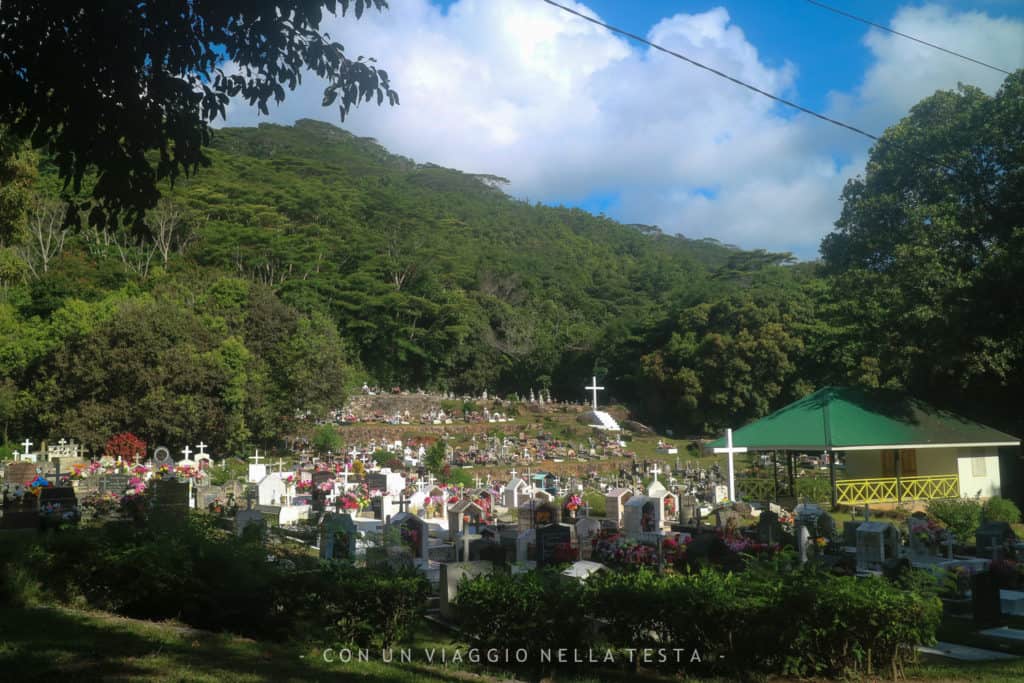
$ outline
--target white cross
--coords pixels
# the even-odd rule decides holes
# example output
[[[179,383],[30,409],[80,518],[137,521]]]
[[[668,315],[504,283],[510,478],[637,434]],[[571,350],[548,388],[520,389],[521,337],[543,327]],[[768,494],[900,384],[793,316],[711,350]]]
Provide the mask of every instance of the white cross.
[[[427,480],[429,485],[433,486],[436,480],[436,479],[432,473],[430,473]]]
[[[663,471],[658,467],[657,462],[651,469],[651,471],[654,476],[654,482],[658,481],[657,476]]]
[[[27,439],[21,444],[24,448],[23,455],[28,456],[30,453],[30,449],[33,444],[31,441]]]
[[[712,451],[717,454],[724,453],[728,454],[729,495],[729,500],[735,503],[734,464],[734,454],[747,452],[747,447],[733,447],[733,436],[732,429],[727,429],[727,446],[724,448],[716,448]]]
[[[58,445],[62,447],[66,445],[67,443],[67,441],[63,438],[62,438],[58,441]]]
[[[514,468],[513,468],[510,473],[510,474],[513,479],[516,477],[517,473]]]
[[[250,460],[252,460],[256,465],[260,464],[259,460],[260,458],[259,454],[258,449],[256,449],[255,454]]]
[[[479,475],[477,475],[475,479],[475,486],[476,488],[480,488],[481,483],[481,479]]]
[[[277,461],[278,473],[279,473],[283,472],[283,459],[279,458],[278,463]]]
[[[204,456],[205,454],[205,450],[207,447],[206,443],[201,442],[197,445],[197,449],[199,449],[198,454],[200,456]]]
[[[185,457],[186,461],[193,452],[188,445],[186,445],[186,446],[181,452]]]
[[[21,452],[20,454],[18,450],[14,450],[12,454],[14,461],[20,461]]]
[[[596,376],[592,376],[592,385],[584,388],[587,390],[592,391],[593,395],[593,410],[597,411],[598,406],[597,399],[597,392],[601,390],[605,390],[603,386],[597,386],[596,380]]]

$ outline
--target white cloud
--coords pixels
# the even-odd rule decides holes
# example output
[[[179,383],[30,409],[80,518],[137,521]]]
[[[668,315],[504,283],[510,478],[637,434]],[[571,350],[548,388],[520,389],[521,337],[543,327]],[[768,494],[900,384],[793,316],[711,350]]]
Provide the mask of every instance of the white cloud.
[[[839,195],[845,179],[862,167],[868,142],[809,117],[792,115],[765,98],[659,52],[637,47],[601,28],[543,4],[504,0],[459,0],[445,13],[425,0],[394,0],[387,14],[366,13],[362,20],[330,19],[324,28],[353,54],[375,55],[391,76],[403,104],[397,108],[362,106],[343,125],[357,134],[374,137],[395,153],[468,171],[500,175],[511,179],[510,193],[533,200],[577,202],[591,195],[617,193],[620,199],[609,213],[626,222],[649,223],[694,237],[710,236],[748,248],[787,249],[810,258],[840,212]],[[833,94],[833,112],[879,132],[905,114],[910,105],[937,89],[970,79],[992,93],[1002,78],[981,68],[881,31],[870,31],[864,40],[875,61],[856,92]],[[701,14],[669,16],[650,29],[647,38],[780,95],[794,91],[798,77],[795,66],[769,67],[722,7]],[[892,21],[895,29],[955,45],[980,59],[1012,62],[1024,43],[1024,24],[974,13],[953,15],[942,8],[902,9]],[[322,85],[310,77],[270,118],[283,123],[307,116],[337,123],[336,110],[320,107]],[[260,119],[243,104],[230,106],[228,125],[252,125]],[[841,169],[833,159],[834,153],[851,160]],[[574,8],[592,14],[583,4]]]

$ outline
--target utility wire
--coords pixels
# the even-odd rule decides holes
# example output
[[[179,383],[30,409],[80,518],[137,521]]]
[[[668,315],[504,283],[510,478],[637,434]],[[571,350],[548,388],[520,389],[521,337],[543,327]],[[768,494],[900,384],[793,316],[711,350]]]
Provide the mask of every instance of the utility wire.
[[[854,20],[927,46],[985,67],[1007,75],[1012,73],[1003,69],[954,51],[912,36],[895,30],[884,25],[881,25],[831,6],[825,4],[816,0],[805,0],[810,4]]]
[[[841,127],[868,138],[874,141],[878,141],[880,137],[856,127],[825,115],[796,103],[773,94],[679,53],[665,48],[637,35],[618,28],[586,15],[551,0],[542,0],[548,4],[616,33],[623,35],[657,50],[687,62],[699,68],[707,71],[775,101],[837,126]]]
[[[637,35],[590,17],[552,0],[543,0],[543,2],[618,34],[625,36],[659,51],[670,55],[768,98],[829,123],[853,132],[876,142],[880,141],[880,137],[848,124],[768,92],[748,83],[679,53],[668,49]],[[911,154],[936,165],[952,173],[957,172],[952,167],[935,159],[910,150],[905,150]]]

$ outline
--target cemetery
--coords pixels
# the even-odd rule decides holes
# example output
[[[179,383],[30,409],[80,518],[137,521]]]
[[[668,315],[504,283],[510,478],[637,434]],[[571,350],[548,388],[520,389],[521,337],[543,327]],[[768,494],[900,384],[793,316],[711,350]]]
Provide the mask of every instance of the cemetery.
[[[8,565],[41,578],[56,601],[74,596],[99,609],[147,619],[175,618],[193,626],[261,637],[310,637],[379,647],[407,641],[419,627],[451,629],[476,647],[603,649],[621,656],[631,648],[684,647],[704,652],[706,664],[696,670],[663,661],[649,668],[727,676],[753,672],[797,676],[902,675],[939,636],[997,648],[1024,633],[1024,546],[1017,507],[997,495],[965,496],[932,486],[927,496],[891,501],[882,496],[831,506],[830,497],[846,501],[835,463],[862,479],[855,457],[885,461],[884,449],[851,447],[840,424],[832,425],[832,446],[812,443],[793,426],[774,427],[798,409],[791,407],[704,445],[705,456],[684,446],[685,459],[661,437],[650,436],[651,458],[609,456],[607,469],[585,460],[554,474],[555,458],[508,459],[508,465],[455,469],[455,436],[414,447],[415,439],[390,438],[347,444],[337,452],[296,451],[236,459],[208,453],[206,444],[152,448],[133,434],[114,435],[103,452],[92,457],[63,443],[33,452],[31,438],[5,468],[0,533],[9,536],[2,552]],[[969,425],[969,434],[910,435],[921,469],[932,442],[941,468],[949,457],[989,459],[979,426]],[[829,478],[795,472],[787,452],[820,448],[829,453]],[[778,480],[792,476],[832,484],[795,497]],[[135,552],[150,555],[152,577],[134,575],[125,558]],[[552,673],[543,662],[518,663],[510,669],[529,676]],[[180,595],[189,591],[185,581],[202,578],[205,588],[183,610]],[[479,443],[475,452],[500,457],[509,441]],[[771,487],[743,488],[744,481],[763,480],[766,462],[774,469]],[[40,546],[56,564],[45,570],[31,546]],[[100,568],[109,579],[99,585],[80,581]],[[966,455],[951,456],[958,438],[973,444]],[[539,609],[561,615],[549,631],[537,625],[550,622]],[[992,448],[1006,448],[1014,438],[998,433]],[[495,614],[494,605],[515,606],[516,614]],[[894,459],[901,485],[907,457]],[[800,415],[804,423],[822,415],[809,408]],[[168,577],[189,561],[189,576]],[[8,582],[4,599],[18,601]],[[899,445],[891,432],[876,438]],[[377,601],[360,599],[371,587]],[[411,451],[418,465],[401,462]],[[768,460],[752,451],[770,450]]]

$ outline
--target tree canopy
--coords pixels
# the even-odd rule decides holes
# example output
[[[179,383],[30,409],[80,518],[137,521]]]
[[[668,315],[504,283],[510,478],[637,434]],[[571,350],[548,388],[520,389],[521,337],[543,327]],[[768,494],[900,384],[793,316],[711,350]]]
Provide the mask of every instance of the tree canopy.
[[[285,100],[285,87],[294,89],[307,70],[326,80],[323,105],[338,104],[341,118],[359,101],[399,102],[386,73],[365,58],[349,59],[343,46],[318,31],[325,12],[353,10],[358,19],[366,8],[385,9],[386,0],[164,0],[160,2],[47,2],[39,0],[18,0],[0,5],[0,124],[8,124],[16,135],[49,152],[62,180],[79,193],[86,175],[94,170],[92,224],[107,223],[120,216],[137,220],[159,200],[158,180],[175,178],[210,162],[203,150],[211,138],[210,122],[224,116],[229,100],[237,95],[267,114],[267,102]]]

